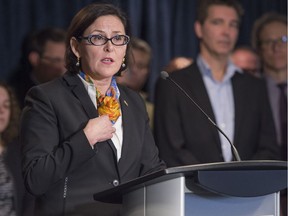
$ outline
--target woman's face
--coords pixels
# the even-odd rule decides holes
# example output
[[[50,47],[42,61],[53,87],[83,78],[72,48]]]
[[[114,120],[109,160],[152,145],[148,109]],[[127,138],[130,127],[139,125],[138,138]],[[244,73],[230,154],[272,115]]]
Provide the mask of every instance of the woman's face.
[[[7,127],[9,123],[10,117],[10,102],[9,95],[6,89],[1,86],[0,87],[0,133],[2,133]]]
[[[110,78],[117,73],[121,66],[123,62],[125,56],[127,45],[119,46],[113,45],[110,40],[106,44],[98,46],[93,45],[82,39],[78,45],[76,49],[78,53],[77,57],[80,57],[81,65],[82,70],[94,79],[103,79]],[[125,35],[125,30],[123,25],[121,21],[118,17],[111,15],[107,15],[97,18],[84,32],[82,37],[86,37],[89,35],[99,35],[111,38],[117,35]]]

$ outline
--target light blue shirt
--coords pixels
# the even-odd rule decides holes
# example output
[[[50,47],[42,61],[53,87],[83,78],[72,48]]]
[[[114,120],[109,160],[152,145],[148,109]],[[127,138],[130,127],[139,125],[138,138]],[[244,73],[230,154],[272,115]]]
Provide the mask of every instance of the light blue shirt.
[[[215,80],[212,75],[212,72],[209,66],[201,56],[199,55],[197,59],[197,64],[199,68],[202,75],[206,89],[208,93],[209,97],[218,127],[223,131],[232,142],[234,138],[235,118],[234,99],[232,86],[231,79],[237,71],[242,72],[242,70],[234,65],[230,60],[228,63],[225,74],[223,80],[219,81]],[[225,161],[231,161],[233,157],[232,154],[230,145],[226,138],[219,132],[220,139],[221,143],[222,153]]]

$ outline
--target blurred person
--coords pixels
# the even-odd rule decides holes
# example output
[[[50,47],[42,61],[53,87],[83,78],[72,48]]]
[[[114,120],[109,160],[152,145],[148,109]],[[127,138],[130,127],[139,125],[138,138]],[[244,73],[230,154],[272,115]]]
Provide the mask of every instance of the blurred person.
[[[259,77],[261,77],[260,70],[260,59],[257,53],[252,47],[248,46],[240,46],[236,48],[235,48],[231,55],[232,62],[237,66],[243,70],[245,72],[247,72],[254,76]]]
[[[243,12],[242,6],[235,0],[200,0],[198,4],[196,21],[194,26],[196,34],[200,41],[200,52],[195,62],[186,68],[170,74],[170,77],[182,87],[210,117],[236,146],[242,160],[268,160],[279,159],[279,148],[275,145],[276,141],[275,129],[266,89],[265,83],[260,79],[243,72],[230,61],[230,56],[238,37],[240,23]],[[228,161],[234,160],[229,142],[175,85],[167,80],[159,79],[156,86],[156,91],[154,121],[154,136],[159,149],[160,156],[166,163],[168,167],[195,164]]]
[[[117,77],[117,81],[122,84],[138,92],[143,91],[143,88],[149,76],[149,70],[151,59],[152,52],[151,49],[150,45],[145,41],[139,38],[133,37],[132,36],[130,43],[131,55],[130,55],[128,60],[129,62],[129,66],[126,70],[122,72],[121,76]]]
[[[282,159],[287,161],[287,137],[281,137],[280,115],[280,110],[279,103],[281,91],[279,89],[278,85],[283,84],[286,97],[287,101],[287,18],[283,15],[275,13],[266,13],[255,22],[253,30],[253,44],[255,48],[258,52],[261,58],[262,65],[263,71],[262,70],[263,75],[266,80],[267,84],[270,102],[272,108],[274,120],[276,127],[278,144],[283,147],[286,146],[286,150],[283,151],[283,155]],[[287,119],[285,119],[286,128],[287,131]]]
[[[281,147],[281,159],[287,162],[287,17],[283,15],[274,12],[270,12],[263,15],[255,21],[252,33],[252,41],[253,45],[260,55],[263,70],[262,73],[267,85],[270,104],[272,108],[274,121],[276,128],[278,145]],[[281,192],[281,215],[287,215],[287,189]]]
[[[0,215],[7,216],[13,216],[20,215],[21,206],[19,206],[20,202],[16,202],[22,197],[16,196],[21,193],[17,193],[16,181],[20,181],[18,180],[15,175],[13,177],[11,167],[7,163],[7,150],[9,145],[17,138],[18,132],[18,127],[20,111],[16,99],[12,90],[6,83],[0,82]],[[19,162],[16,158],[15,163]],[[18,174],[21,173],[18,168]]]
[[[189,57],[180,56],[172,58],[169,62],[163,69],[165,71],[169,73],[171,73],[177,70],[182,69],[186,67],[187,67],[193,63],[193,59]]]
[[[1,172],[3,168],[7,168],[9,173],[2,173],[1,176],[3,175],[8,181],[11,177],[13,180],[13,205],[16,210],[16,215],[23,216],[33,216],[31,210],[34,205],[34,199],[32,195],[28,193],[25,188],[22,173],[21,164],[21,147],[18,140],[18,128],[19,124],[20,108],[13,88],[6,83],[0,82],[0,119],[1,123],[0,128],[0,149],[1,161],[5,163],[4,166],[2,163]],[[4,213],[4,206],[0,203],[0,215],[4,214],[5,215],[11,215]],[[2,190],[0,194],[6,195]]]
[[[158,152],[149,125],[149,121],[143,100],[138,93],[117,83],[115,77],[128,67],[126,57],[129,50],[129,36],[127,18],[119,8],[109,4],[98,4],[94,3],[86,6],[77,13],[72,20],[67,33],[66,48],[66,59],[67,72],[61,77],[50,82],[33,87],[27,95],[20,125],[20,140],[23,147],[23,171],[25,184],[28,190],[36,196],[36,215],[94,215],[119,215],[121,206],[98,202],[93,199],[93,194],[117,186],[122,183],[158,170],[165,168],[164,162],[159,159]]]
[[[128,61],[129,62],[129,66],[126,70],[122,72],[121,76],[117,76],[117,82],[130,88],[140,93],[145,102],[146,108],[149,116],[150,122],[150,127],[154,126],[153,125],[153,119],[154,105],[148,99],[148,95],[143,89],[149,77],[150,71],[150,66],[152,51],[150,45],[145,41],[139,38],[132,37],[130,43],[130,53]]]
[[[21,63],[19,65],[13,73],[9,80],[9,84],[14,88],[18,97],[21,108],[23,107],[24,99],[26,94],[31,87],[51,80],[63,75],[66,70],[64,61],[65,53],[65,41],[66,33],[63,29],[50,27],[35,31],[30,34],[23,40],[22,55]]]

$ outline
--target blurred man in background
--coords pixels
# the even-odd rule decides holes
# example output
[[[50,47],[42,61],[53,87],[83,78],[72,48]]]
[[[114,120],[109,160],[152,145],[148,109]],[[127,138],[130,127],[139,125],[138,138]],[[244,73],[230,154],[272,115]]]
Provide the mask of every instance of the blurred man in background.
[[[10,78],[9,82],[16,92],[21,108],[23,107],[24,99],[27,92],[32,86],[42,83],[44,83],[62,75],[65,71],[65,65],[64,61],[65,53],[65,31],[61,29],[55,28],[46,28],[34,32],[27,36],[27,37],[23,42],[21,63],[18,66]]]
[[[129,63],[129,67],[124,71],[123,71],[121,76],[117,77],[117,82],[139,92],[142,97],[145,101],[146,107],[150,120],[150,126],[153,127],[153,105],[148,99],[148,95],[146,91],[144,91],[144,87],[149,77],[150,71],[150,66],[152,51],[150,45],[145,41],[139,38],[133,37],[135,38],[131,38],[130,45],[131,48],[130,53],[131,54],[128,58]]]
[[[282,159],[287,161],[287,116],[285,117],[281,116],[281,102],[282,98],[286,103],[283,103],[286,108],[282,108],[287,113],[287,20],[285,16],[274,13],[266,13],[256,21],[253,30],[253,45],[260,55],[263,70],[262,72],[263,76],[266,80],[270,102],[272,108],[275,125],[276,127],[278,144],[283,147],[282,154]]]
[[[266,81],[270,103],[276,128],[278,145],[281,147],[281,159],[287,161],[287,17],[274,12],[270,13],[266,13],[256,21],[253,28],[252,41],[253,45],[258,52],[261,58],[263,71],[262,72],[263,76]],[[287,215],[287,189],[281,192],[281,215]]]
[[[173,58],[172,58],[166,66],[165,66],[163,70],[169,73],[171,73],[177,70],[187,67],[193,63],[193,59],[189,57],[182,56],[178,56]]]
[[[247,72],[254,76],[259,77],[261,76],[260,71],[260,61],[259,57],[257,53],[252,47],[246,46],[238,46],[232,53],[231,58],[233,63],[240,68],[243,69],[244,72]]]
[[[238,67],[230,61],[230,56],[235,46],[238,36],[240,23],[243,10],[239,2],[235,0],[198,0],[197,19],[193,27],[200,41],[200,52],[192,65],[170,74],[170,78],[182,87],[219,127],[236,146],[240,155],[243,160],[279,159],[279,149],[276,144],[275,128],[264,81],[240,71]],[[223,136],[188,98],[169,80],[160,79],[156,86],[155,98],[154,133],[161,157],[169,167],[196,164],[238,160],[231,150],[230,142]]]

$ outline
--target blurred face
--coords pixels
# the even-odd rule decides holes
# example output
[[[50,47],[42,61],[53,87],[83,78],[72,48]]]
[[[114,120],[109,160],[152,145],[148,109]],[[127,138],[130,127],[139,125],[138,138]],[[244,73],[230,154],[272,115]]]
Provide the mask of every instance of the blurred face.
[[[192,58],[184,57],[176,57],[170,61],[166,69],[164,69],[168,72],[172,72],[176,70],[184,68],[188,66],[193,63],[193,59]]]
[[[227,57],[233,49],[235,45],[238,35],[239,23],[239,19],[237,13],[233,8],[225,6],[219,5],[211,5],[208,10],[208,15],[202,26],[199,22],[195,22],[195,30],[197,35],[201,41],[200,46],[202,55],[222,56]]]
[[[193,60],[189,58],[183,57],[178,57],[178,59],[177,57],[173,63],[175,64],[175,68],[180,69],[184,68],[193,63]]]
[[[80,57],[81,65],[83,72],[89,74],[92,78],[97,80],[102,79],[110,78],[117,73],[120,68],[122,63],[125,56],[127,45],[119,46],[114,46],[110,40],[105,45],[96,46],[91,44],[86,40],[81,40],[79,46],[75,46],[75,50],[74,54],[78,57]],[[110,15],[106,15],[98,18],[87,28],[83,34],[84,38],[90,35],[100,35],[109,38],[119,35],[125,35],[125,31],[124,26],[119,18],[115,16]]]
[[[47,41],[46,45],[45,43],[44,51],[41,57],[40,57],[38,65],[35,68],[34,72],[37,80],[42,83],[52,80],[64,74],[65,70],[66,72],[65,65],[65,59],[64,61],[65,55],[65,43],[58,43],[51,41]]]
[[[287,27],[285,24],[277,22],[273,22],[271,23],[270,23],[264,27],[260,34],[260,43],[261,41],[260,54],[261,56],[263,61],[264,67],[268,68],[271,70],[279,71],[287,68],[287,40],[286,38],[286,42],[280,39],[284,36],[284,37],[287,36]]]
[[[2,133],[7,127],[9,123],[10,117],[10,101],[8,93],[6,89],[1,86],[0,87],[0,133]]]
[[[247,72],[251,73],[252,75],[256,75],[259,73],[260,69],[260,62],[258,56],[254,53],[250,51],[246,50],[240,50],[242,49],[235,51],[232,55],[232,60],[235,65],[244,70]]]
[[[146,53],[140,50],[136,49],[132,49],[132,52],[133,56],[131,56],[131,58],[129,62],[129,68],[124,72],[122,77],[119,77],[121,83],[137,91],[141,90],[145,84],[148,77],[149,72],[149,68],[150,56]]]

